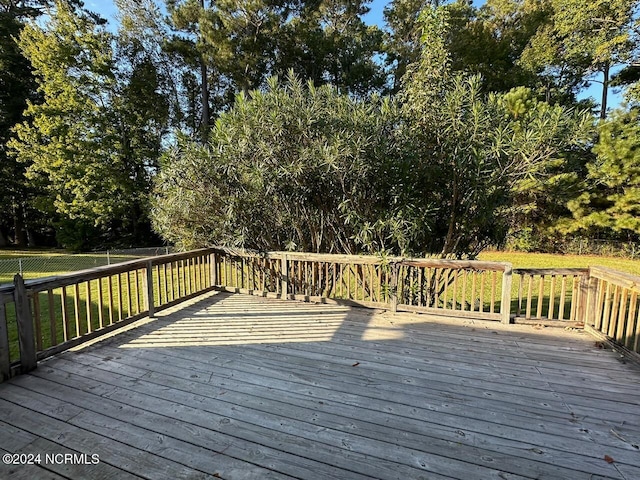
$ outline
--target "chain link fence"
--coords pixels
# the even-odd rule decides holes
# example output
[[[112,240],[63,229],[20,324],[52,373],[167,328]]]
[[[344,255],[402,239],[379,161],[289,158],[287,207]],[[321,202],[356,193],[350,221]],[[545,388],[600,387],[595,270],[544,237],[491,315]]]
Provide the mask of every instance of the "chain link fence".
[[[525,229],[517,235],[511,236],[507,239],[506,244],[502,246],[505,250],[559,254],[574,255],[591,255],[632,259],[636,259],[640,258],[640,243],[632,241],[622,241],[610,239],[603,239],[584,237],[568,237],[546,238],[542,239],[534,237]]]
[[[150,248],[140,248],[120,250],[113,250],[83,254],[70,254],[27,256],[0,260],[0,284],[11,283],[15,274],[20,274],[26,279],[40,278],[107,265],[115,264],[136,259],[167,254],[172,252],[172,247],[154,247]]]
[[[579,238],[574,238],[565,241],[562,245],[563,253],[569,254],[586,255],[594,255],[636,259],[640,258],[640,244],[633,242],[627,242],[601,239]]]

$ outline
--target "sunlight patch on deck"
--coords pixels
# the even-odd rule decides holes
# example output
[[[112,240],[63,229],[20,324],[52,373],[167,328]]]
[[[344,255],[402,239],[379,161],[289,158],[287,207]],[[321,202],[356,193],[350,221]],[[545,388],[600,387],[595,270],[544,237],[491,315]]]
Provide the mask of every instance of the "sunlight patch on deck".
[[[331,340],[347,317],[347,311],[342,308],[320,314],[314,309],[287,308],[283,309],[266,308],[240,309],[233,306],[220,305],[215,309],[203,309],[185,318],[167,322],[162,326],[122,345],[121,348],[191,347],[196,346],[243,345],[254,344],[309,342],[322,342]]]
[[[332,340],[346,323],[351,323],[352,334],[367,341],[404,338],[403,329],[389,324],[371,324],[360,316],[360,331],[353,332],[353,312],[350,308],[342,306],[315,305],[294,303],[267,302],[253,297],[254,303],[247,304],[246,297],[240,303],[236,297],[231,297],[203,308],[192,308],[186,317],[170,315],[160,316],[155,329],[151,323],[143,334],[120,346],[120,348],[194,347],[210,346],[313,342],[327,342]]]

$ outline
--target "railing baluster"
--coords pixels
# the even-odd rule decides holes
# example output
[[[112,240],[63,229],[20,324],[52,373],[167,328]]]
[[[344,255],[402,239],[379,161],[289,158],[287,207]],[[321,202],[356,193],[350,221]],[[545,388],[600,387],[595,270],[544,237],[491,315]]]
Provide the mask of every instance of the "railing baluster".
[[[638,317],[637,312],[637,301],[638,295],[636,292],[632,292],[629,304],[628,314],[626,324],[625,336],[624,340],[624,344],[627,348],[632,349],[634,348],[634,332],[635,322]]]
[[[470,271],[465,269],[466,270],[462,270],[462,277],[463,275],[462,284],[461,309],[462,311],[466,311],[467,298],[467,278],[469,274]]]
[[[532,274],[528,276],[528,281],[527,294],[526,307],[525,318],[527,319],[531,319],[532,296],[533,282],[533,276]]]
[[[470,300],[471,302],[470,311],[473,312],[475,311],[476,295],[476,285],[478,274],[478,272],[474,270],[472,274],[471,298]]]
[[[146,305],[148,313],[148,318],[153,318],[155,314],[154,297],[153,267],[152,261],[148,260],[146,267]]]
[[[114,311],[113,313],[114,307],[113,289],[112,280],[113,280],[112,276],[108,276],[107,279],[107,289],[109,305],[109,325],[112,325],[114,322]]]
[[[170,302],[169,288],[169,284],[167,263],[163,263],[162,267],[163,275],[164,295],[164,299],[165,304]]]
[[[120,322],[123,318],[123,300],[122,279],[122,274],[118,273],[116,277],[117,281],[118,301],[119,310],[118,311],[118,319]]]
[[[452,296],[452,305],[451,309],[456,311],[457,307],[457,285],[458,271],[454,270],[452,270],[453,277]]]
[[[42,339],[41,316],[40,308],[39,293],[33,293],[33,304],[34,308],[33,313],[35,330],[35,334],[36,350],[40,352],[43,348]]]
[[[169,276],[168,280],[170,296],[169,297],[169,301],[173,302],[176,298],[175,293],[175,287],[176,289],[175,281],[174,262],[172,261],[170,262],[169,263]]]
[[[547,317],[550,321],[554,319],[554,311],[555,295],[555,291],[556,275],[552,273],[551,278],[551,282],[549,298],[549,303]]]
[[[572,282],[572,294],[571,303],[570,314],[569,321],[575,321],[578,304],[579,300],[578,293],[578,284],[577,277],[573,275]]]
[[[90,281],[86,281],[86,297],[85,301],[86,315],[86,325],[87,323],[86,333],[90,333],[93,331],[92,326],[92,311],[91,292],[91,288]]]
[[[79,283],[74,283],[74,309],[75,317],[76,337],[78,337],[82,334],[80,321],[81,317],[80,304],[80,298]]]
[[[542,317],[542,310],[544,294],[544,289],[545,275],[540,275],[539,282],[538,294],[536,314],[536,318],[541,319]]]
[[[289,286],[289,262],[286,254],[283,254],[281,260],[281,270],[282,274],[281,283],[281,298],[286,299],[288,295]]]
[[[495,309],[496,292],[497,276],[497,272],[492,270],[491,275],[491,284],[492,282],[491,291],[491,296],[490,313],[494,313]]]
[[[47,292],[49,318],[50,336],[51,342],[49,346],[53,346],[57,344],[57,330],[55,310],[54,304],[54,300],[53,289],[48,289]],[[0,314],[0,322],[2,322],[2,317]]]
[[[450,277],[451,270],[449,269],[443,269],[442,272],[443,272],[444,280],[443,300],[443,304],[442,308],[447,310],[448,292],[448,288]]]
[[[623,288],[621,293],[619,313],[616,322],[616,327],[615,339],[622,344],[624,344],[624,336],[625,326],[626,312],[628,300],[628,290],[625,288]]]
[[[616,324],[618,313],[620,306],[620,299],[621,293],[619,285],[615,285],[612,300],[612,304],[611,311],[609,317],[609,322],[607,330],[605,333],[609,336],[613,338],[615,336]]]
[[[133,307],[131,292],[131,280],[130,273],[128,270],[126,273],[127,299],[127,317],[131,317],[132,315],[132,305]]]
[[[559,312],[558,319],[563,321],[564,317],[565,308],[566,294],[566,282],[567,278],[566,275],[562,275],[561,290],[561,292],[559,304]]]
[[[103,285],[102,278],[98,278],[97,280],[98,290],[98,314],[99,328],[103,328],[104,326],[103,301]]]
[[[609,317],[611,309],[611,285],[608,281],[604,283],[606,283],[606,287],[604,301],[604,309],[602,319],[602,323],[601,330],[604,334],[608,331],[609,321]]]
[[[178,281],[178,285],[179,289],[178,290],[179,298],[188,294],[187,281],[187,271],[185,265],[185,260],[180,260],[178,266],[177,264],[179,277]]]
[[[67,299],[66,290],[66,286],[62,286],[61,312],[62,310],[63,334],[63,339],[66,343],[70,338],[70,328],[68,315],[66,305],[66,297]]]
[[[163,304],[162,292],[162,288],[161,269],[159,263],[155,265],[156,287],[156,292],[154,292],[154,295],[157,294],[158,300],[158,306],[164,305]]]
[[[501,322],[508,325],[511,321],[511,302],[512,280],[512,270],[511,266],[506,266],[503,272],[502,285],[502,293],[500,306]]]

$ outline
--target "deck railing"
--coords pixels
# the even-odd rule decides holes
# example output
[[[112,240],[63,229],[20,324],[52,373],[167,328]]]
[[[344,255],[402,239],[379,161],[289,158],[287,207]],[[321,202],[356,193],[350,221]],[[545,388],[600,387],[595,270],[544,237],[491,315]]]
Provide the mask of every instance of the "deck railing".
[[[258,253],[226,248],[209,248],[133,261],[48,278],[25,281],[17,274],[13,284],[0,288],[0,381],[35,368],[37,361],[78,345],[200,294],[215,289],[296,300],[340,303],[399,311],[443,314],[451,317],[474,318],[512,322],[572,322],[619,344],[629,352],[640,352],[640,278],[603,268],[575,269],[513,269],[510,263],[283,252]]]
[[[283,297],[282,292],[286,292],[287,299],[323,302],[328,300],[346,304],[400,311],[451,314],[509,322],[509,307],[511,291],[511,264],[497,262],[482,262],[351,255],[317,254],[290,252],[272,252],[261,254],[230,249],[216,248],[214,254],[216,265],[216,288],[230,291]]]
[[[0,289],[0,378],[4,379],[35,368],[37,361],[98,337],[147,316],[152,317],[156,311],[169,307],[206,291],[212,289],[211,262],[211,252],[205,249],[138,260],[40,279],[24,281],[20,275],[15,276],[13,285]]]
[[[517,290],[517,304],[515,308],[515,320],[530,320],[536,322],[554,320],[563,321],[567,320],[573,322],[584,319],[585,295],[590,270],[581,268],[546,268],[544,269],[514,269],[513,273]]]
[[[640,306],[637,298],[640,293],[640,278],[632,275],[601,267],[590,267],[589,272],[589,282],[586,300],[588,306],[586,310],[585,329],[598,333],[604,338],[611,339],[619,346],[628,351],[640,353]]]

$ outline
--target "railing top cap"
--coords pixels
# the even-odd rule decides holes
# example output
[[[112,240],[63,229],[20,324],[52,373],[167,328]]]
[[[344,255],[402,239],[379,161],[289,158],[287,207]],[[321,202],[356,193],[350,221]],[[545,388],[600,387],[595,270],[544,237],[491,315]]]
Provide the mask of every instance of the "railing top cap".
[[[64,286],[79,282],[101,278],[107,276],[134,270],[138,268],[142,268],[150,264],[154,266],[182,259],[192,258],[204,254],[209,253],[212,249],[200,249],[187,252],[177,253],[141,258],[115,264],[96,267],[58,275],[34,279],[26,280],[25,284],[29,289],[42,290]]]

